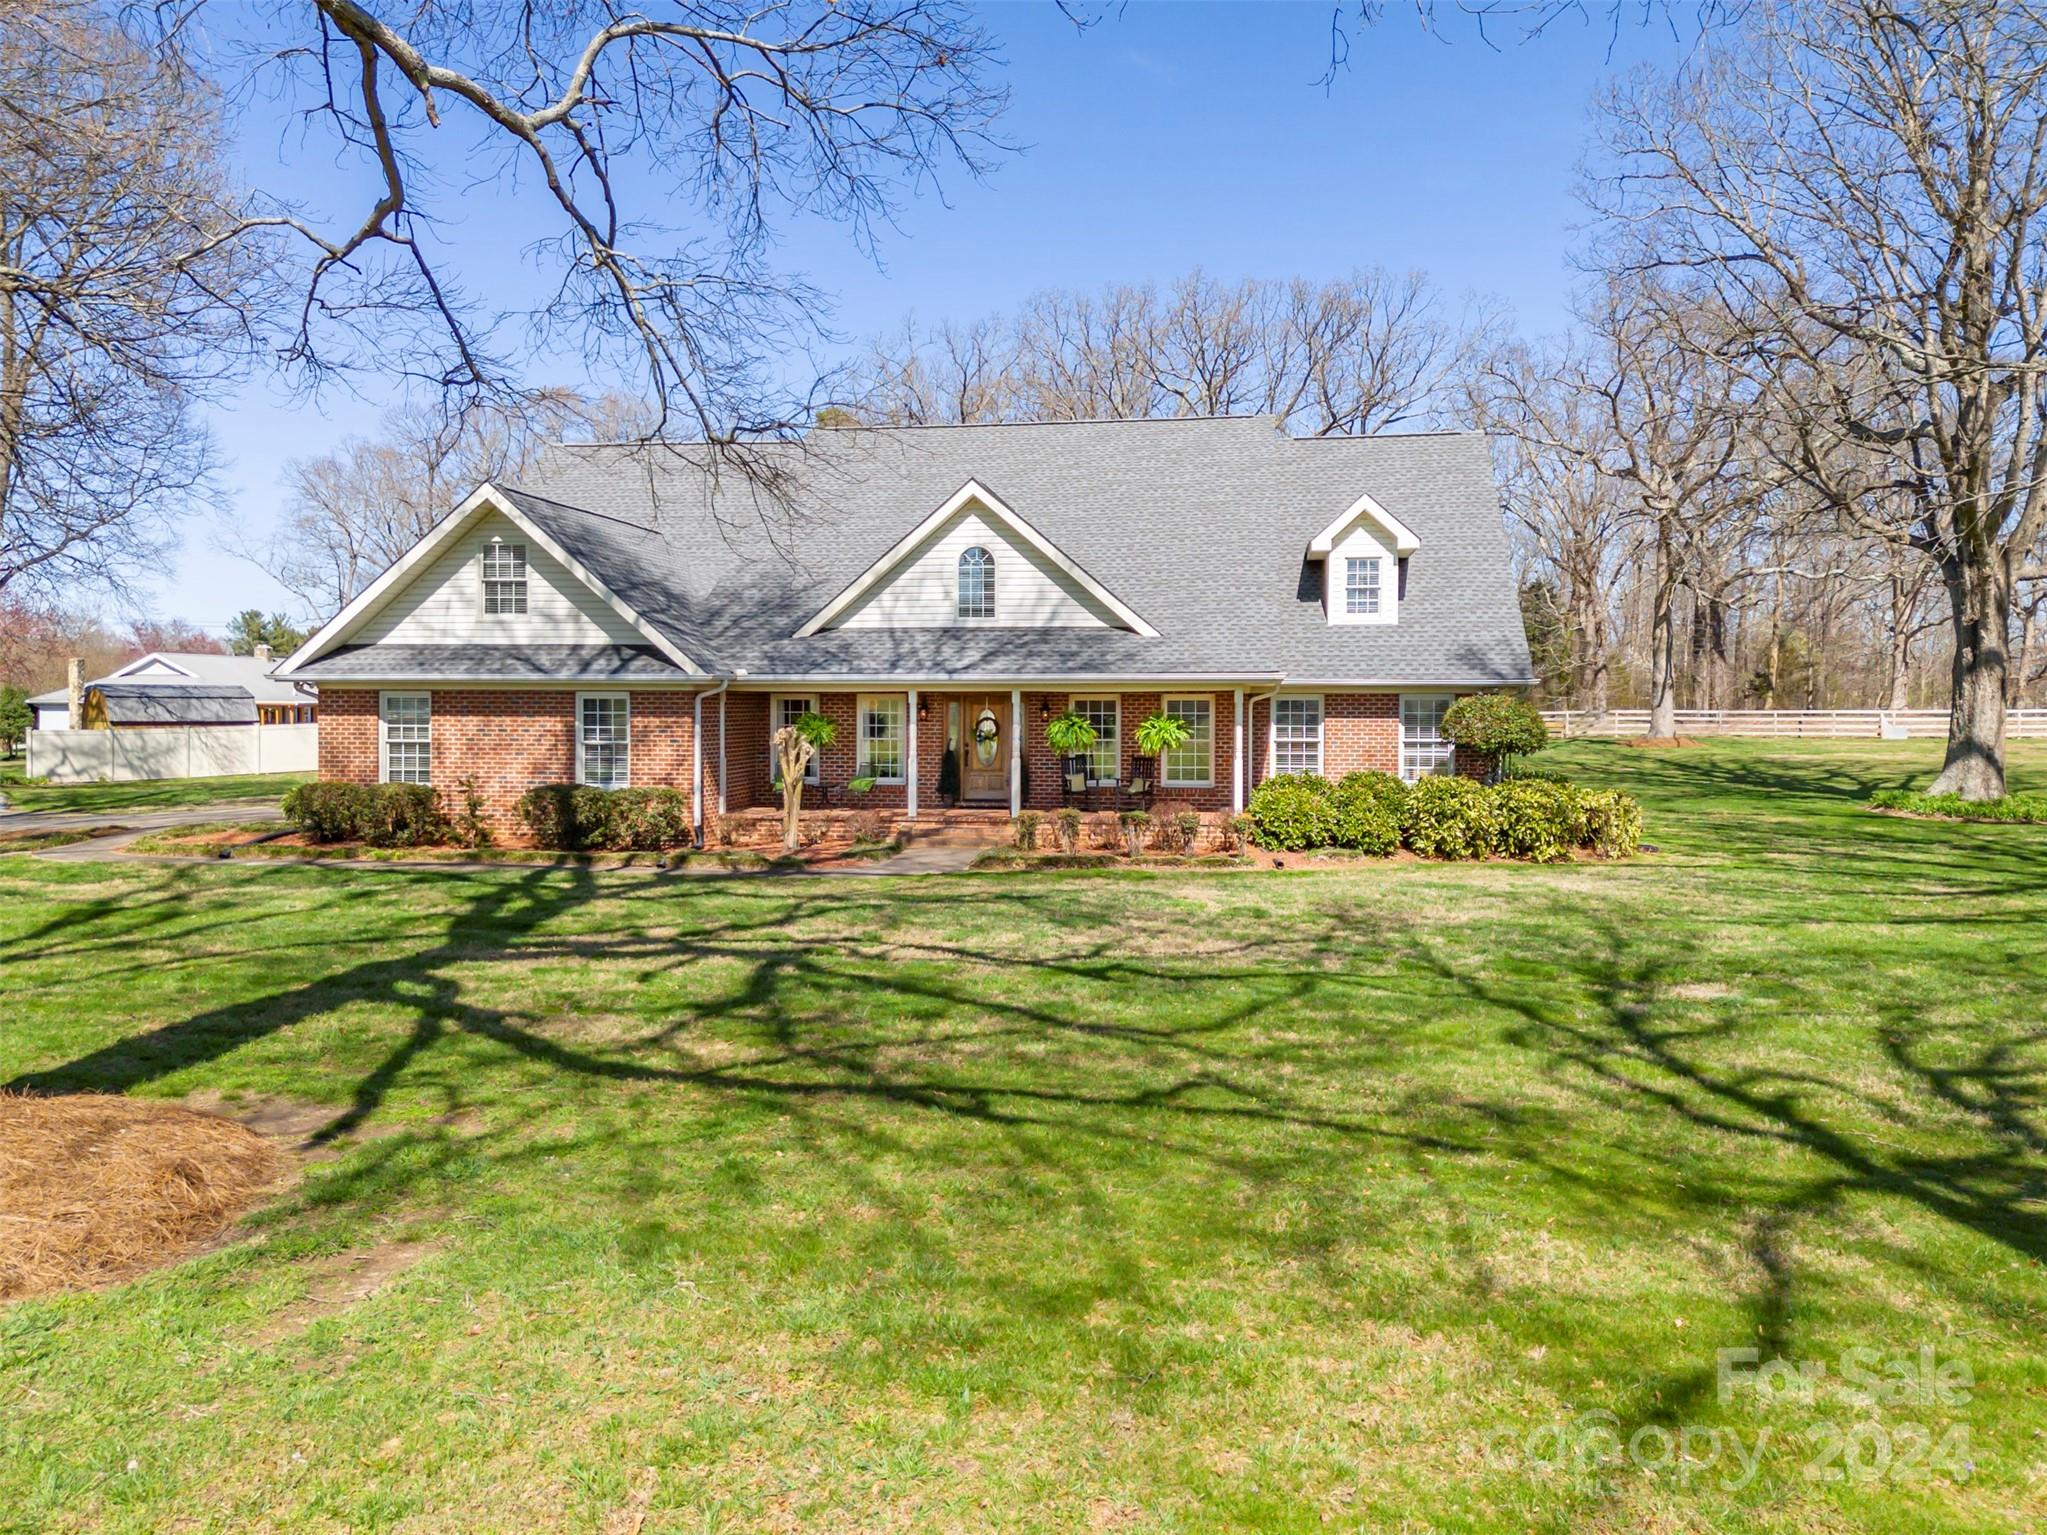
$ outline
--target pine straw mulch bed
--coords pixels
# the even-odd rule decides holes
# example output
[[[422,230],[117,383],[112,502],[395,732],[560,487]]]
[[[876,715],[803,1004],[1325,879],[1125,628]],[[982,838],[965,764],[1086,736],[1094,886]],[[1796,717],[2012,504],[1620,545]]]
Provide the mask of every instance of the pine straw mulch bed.
[[[353,843],[316,843],[273,822],[170,829],[145,836],[130,845],[129,852],[213,858],[336,859],[398,864],[458,863],[605,868],[688,868],[751,871],[854,864],[888,857],[901,850],[901,842],[860,843],[841,838],[813,843],[790,855],[779,844],[719,845],[700,850],[567,852],[529,847],[496,845],[482,848],[448,845],[382,848]]]
[[[235,1218],[276,1190],[291,1173],[291,1160],[266,1137],[229,1119],[158,1101],[92,1094],[40,1096],[0,1093],[0,1300],[113,1283],[184,1256],[218,1237]]]

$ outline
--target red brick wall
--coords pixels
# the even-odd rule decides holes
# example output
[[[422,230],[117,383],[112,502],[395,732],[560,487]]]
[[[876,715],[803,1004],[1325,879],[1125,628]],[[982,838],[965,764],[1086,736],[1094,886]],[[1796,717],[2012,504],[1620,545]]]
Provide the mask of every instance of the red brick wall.
[[[508,835],[520,831],[514,809],[518,797],[535,785],[572,781],[575,774],[575,690],[561,689],[432,689],[432,778],[454,809],[460,780],[473,777],[490,818]],[[666,690],[631,690],[631,781],[635,786],[670,787],[689,793],[692,786],[693,694]],[[366,783],[378,782],[378,690],[323,688],[319,743],[321,778]]]
[[[318,737],[319,776],[326,780],[372,784],[378,780],[378,693],[369,689],[340,689],[330,685],[322,687]]]
[[[461,779],[474,778],[487,815],[507,834],[521,830],[513,808],[523,792],[539,784],[573,782],[575,770],[574,737],[575,693],[565,689],[495,690],[435,689],[432,695],[432,780],[452,805]],[[634,745],[638,746],[637,703],[634,698]]]
[[[1373,770],[1396,774],[1399,770],[1399,696],[1391,693],[1329,693],[1324,695],[1324,775],[1333,780],[1355,771]]]

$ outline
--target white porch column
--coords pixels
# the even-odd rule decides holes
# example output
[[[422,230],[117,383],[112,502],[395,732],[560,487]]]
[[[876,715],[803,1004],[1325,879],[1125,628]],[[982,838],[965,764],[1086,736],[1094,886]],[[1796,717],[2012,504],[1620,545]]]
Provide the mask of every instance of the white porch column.
[[[1021,777],[1023,720],[1022,715],[1022,695],[1020,689],[1013,689],[1011,697],[1012,732],[1010,770],[1010,809],[1012,817],[1020,815],[1022,786]]]
[[[908,692],[906,780],[907,788],[907,818],[915,820],[918,809],[918,783],[919,763],[918,740],[918,691],[912,688]]]
[[[726,710],[727,694],[723,690],[719,694],[719,751],[717,777],[718,789],[718,813],[721,817],[727,813],[727,717]]]
[[[1232,814],[1241,814],[1244,808],[1245,746],[1244,690],[1240,687],[1234,691],[1234,718],[1232,776]]]

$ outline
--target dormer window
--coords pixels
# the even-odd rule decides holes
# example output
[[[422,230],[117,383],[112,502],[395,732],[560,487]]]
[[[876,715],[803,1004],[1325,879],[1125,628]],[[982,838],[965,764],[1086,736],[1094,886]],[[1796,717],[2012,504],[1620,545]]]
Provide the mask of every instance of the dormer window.
[[[1381,582],[1381,560],[1377,557],[1346,557],[1345,562],[1344,602],[1346,614],[1360,616],[1377,616],[1380,612]]]
[[[482,566],[483,611],[486,615],[525,614],[528,610],[526,545],[494,539],[484,547]]]
[[[995,617],[994,560],[985,548],[975,546],[964,551],[959,558],[956,613],[961,619],[991,619]]]

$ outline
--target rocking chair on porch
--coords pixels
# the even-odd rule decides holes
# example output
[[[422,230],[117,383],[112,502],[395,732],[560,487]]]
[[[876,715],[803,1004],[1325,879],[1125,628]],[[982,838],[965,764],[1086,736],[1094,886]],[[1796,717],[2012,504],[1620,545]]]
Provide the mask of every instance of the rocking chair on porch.
[[[1120,809],[1147,809],[1154,793],[1155,783],[1155,759],[1147,756],[1132,756],[1130,763],[1130,773],[1121,788]]]

